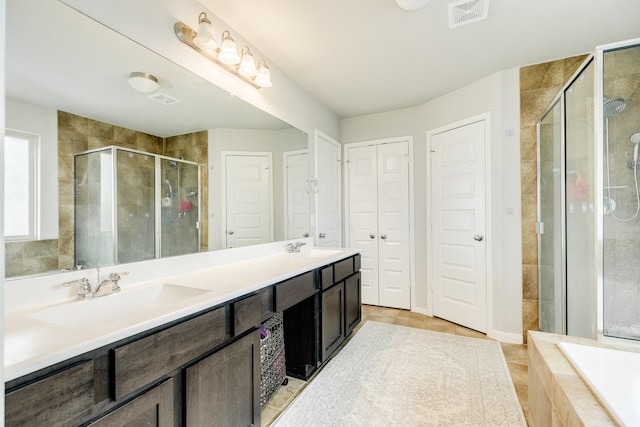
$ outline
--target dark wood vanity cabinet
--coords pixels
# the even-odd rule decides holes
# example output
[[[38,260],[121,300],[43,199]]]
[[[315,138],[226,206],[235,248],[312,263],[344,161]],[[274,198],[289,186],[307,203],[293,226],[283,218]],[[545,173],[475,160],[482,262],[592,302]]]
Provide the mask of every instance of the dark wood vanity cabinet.
[[[360,264],[360,254],[337,262],[320,270],[320,282],[322,290],[321,297],[321,352],[320,359],[323,364],[361,321]]]
[[[307,380],[334,351],[360,321],[360,256],[356,255],[240,297],[197,314],[122,340],[6,383],[5,406],[5,425],[10,426],[167,426],[180,425],[191,426],[212,425],[247,426],[260,424],[260,335],[257,327],[278,311],[284,312],[285,362],[288,374]]]

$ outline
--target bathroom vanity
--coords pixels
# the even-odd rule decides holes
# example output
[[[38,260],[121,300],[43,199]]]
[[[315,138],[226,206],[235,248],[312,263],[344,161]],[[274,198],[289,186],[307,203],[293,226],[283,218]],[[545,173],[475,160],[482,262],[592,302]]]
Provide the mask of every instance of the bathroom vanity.
[[[6,386],[6,425],[93,425],[206,425],[215,420],[216,425],[260,425],[260,333],[258,327],[276,312],[283,312],[287,374],[306,380],[322,365],[360,321],[360,254],[351,249],[327,250],[310,248],[298,254],[280,254],[265,256],[123,288],[122,292],[90,301],[67,301],[45,309],[33,308],[9,313],[7,325],[8,379]],[[60,308],[75,313],[80,306],[103,301],[132,298],[151,289],[159,302],[166,293],[166,302],[122,318],[92,326],[84,318],[55,320],[41,313]],[[39,335],[46,343],[34,341],[31,348],[15,348],[29,345],[29,337]],[[52,364],[34,369],[48,359]],[[180,286],[202,292],[178,290]],[[20,361],[16,351],[26,352]],[[38,349],[50,352],[38,355]],[[102,309],[96,304],[95,314]]]

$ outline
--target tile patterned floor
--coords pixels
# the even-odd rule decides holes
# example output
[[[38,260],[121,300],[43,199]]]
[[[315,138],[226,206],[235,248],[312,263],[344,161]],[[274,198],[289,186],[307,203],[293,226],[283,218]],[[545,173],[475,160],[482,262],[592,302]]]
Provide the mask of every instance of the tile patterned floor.
[[[362,321],[354,333],[368,320],[424,329],[439,332],[484,339],[490,339],[484,334],[441,319],[403,310],[381,307],[362,305]],[[528,421],[528,358],[526,345],[521,345],[501,343],[504,355],[521,405]],[[287,406],[305,386],[306,382],[291,377],[287,385],[281,387],[261,413],[261,422],[263,427],[269,426],[273,421]]]

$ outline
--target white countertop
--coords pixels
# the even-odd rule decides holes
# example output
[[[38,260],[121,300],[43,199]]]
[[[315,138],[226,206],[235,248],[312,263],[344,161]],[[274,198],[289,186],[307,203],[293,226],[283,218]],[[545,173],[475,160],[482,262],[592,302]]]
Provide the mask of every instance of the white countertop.
[[[95,349],[220,304],[330,263],[359,253],[357,249],[339,249],[328,251],[326,255],[312,257],[308,255],[313,248],[306,247],[298,254],[277,253],[188,272],[160,277],[141,282],[124,284],[120,293],[90,300],[57,302],[53,304],[24,308],[12,311],[11,306],[5,308],[4,380],[8,381]],[[164,306],[156,310],[132,313],[89,325],[81,318],[76,319],[78,327],[67,327],[36,319],[32,316],[45,309],[81,304],[90,304],[113,297],[123,298],[128,293],[160,284],[168,284],[201,289],[202,293]]]

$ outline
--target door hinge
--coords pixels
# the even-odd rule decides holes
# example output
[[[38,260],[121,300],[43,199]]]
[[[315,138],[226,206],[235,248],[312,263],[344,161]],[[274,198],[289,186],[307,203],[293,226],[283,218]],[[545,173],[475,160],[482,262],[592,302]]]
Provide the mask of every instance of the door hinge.
[[[544,234],[544,224],[542,221],[538,221],[537,223],[536,221],[536,233],[540,235],[543,234]]]

